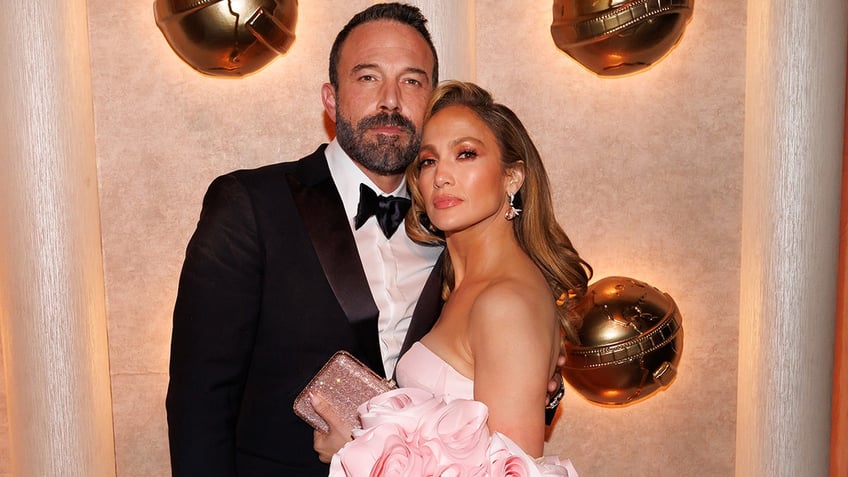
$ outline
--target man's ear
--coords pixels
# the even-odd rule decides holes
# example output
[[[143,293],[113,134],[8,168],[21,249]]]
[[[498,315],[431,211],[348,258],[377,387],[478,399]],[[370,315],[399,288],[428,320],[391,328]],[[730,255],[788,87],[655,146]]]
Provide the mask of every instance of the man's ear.
[[[335,88],[329,83],[323,83],[321,91],[322,102],[326,113],[334,124],[336,121],[336,99]]]
[[[523,161],[518,161],[510,165],[506,172],[507,182],[507,190],[509,193],[516,194],[523,185],[525,178],[525,165]]]

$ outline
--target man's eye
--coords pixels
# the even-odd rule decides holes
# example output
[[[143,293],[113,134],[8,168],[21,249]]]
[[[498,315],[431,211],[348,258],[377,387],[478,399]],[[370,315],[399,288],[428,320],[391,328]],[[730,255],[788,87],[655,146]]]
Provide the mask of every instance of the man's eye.
[[[416,79],[406,79],[405,82],[410,85],[415,86],[422,86],[422,82]]]

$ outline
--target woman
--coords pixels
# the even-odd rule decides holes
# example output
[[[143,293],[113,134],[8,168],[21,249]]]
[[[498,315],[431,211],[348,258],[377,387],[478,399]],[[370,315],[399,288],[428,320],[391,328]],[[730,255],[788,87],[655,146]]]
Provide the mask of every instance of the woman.
[[[483,403],[488,410],[487,428],[495,436],[505,436],[533,459],[542,455],[544,442],[544,409],[547,385],[557,362],[563,330],[568,339],[575,339],[571,306],[585,290],[592,269],[581,259],[555,220],[547,177],[540,156],[523,125],[510,109],[493,101],[489,93],[472,83],[444,82],[435,90],[426,114],[419,155],[406,174],[414,203],[406,219],[407,233],[417,242],[446,244],[443,293],[446,303],[433,329],[404,355],[397,366],[397,380],[402,387],[424,389],[448,403],[461,400]],[[357,439],[334,458],[333,469],[354,468]],[[367,415],[372,414],[368,404],[360,408],[365,431],[357,431],[360,436],[369,430]],[[380,407],[386,398],[376,398]]]

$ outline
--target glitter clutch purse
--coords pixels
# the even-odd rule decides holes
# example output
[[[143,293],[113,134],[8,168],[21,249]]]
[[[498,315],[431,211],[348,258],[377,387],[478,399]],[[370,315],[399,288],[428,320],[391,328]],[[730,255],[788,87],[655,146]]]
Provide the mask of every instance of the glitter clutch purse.
[[[330,426],[314,411],[309,396],[310,392],[320,395],[344,421],[354,427],[359,425],[357,410],[359,406],[373,397],[396,387],[393,381],[382,378],[348,352],[342,350],[335,353],[318,372],[301,392],[294,402],[293,409],[295,414],[319,431],[327,432]]]

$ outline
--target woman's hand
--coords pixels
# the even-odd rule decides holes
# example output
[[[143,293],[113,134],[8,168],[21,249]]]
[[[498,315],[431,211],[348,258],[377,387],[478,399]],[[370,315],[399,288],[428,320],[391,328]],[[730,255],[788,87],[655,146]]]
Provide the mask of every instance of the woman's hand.
[[[332,456],[348,442],[352,440],[351,433],[353,428],[339,417],[323,398],[318,395],[313,393],[309,397],[313,407],[317,414],[329,425],[329,429],[327,433],[317,430],[314,431],[313,439],[314,443],[314,449],[318,454],[320,462],[330,463]]]

